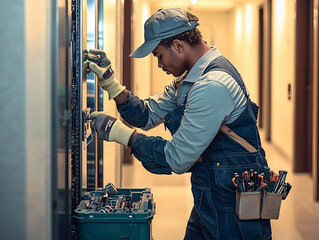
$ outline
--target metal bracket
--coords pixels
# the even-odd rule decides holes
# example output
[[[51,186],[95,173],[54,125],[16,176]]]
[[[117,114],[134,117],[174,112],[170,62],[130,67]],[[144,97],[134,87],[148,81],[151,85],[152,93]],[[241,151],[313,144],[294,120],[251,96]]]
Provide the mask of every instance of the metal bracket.
[[[90,108],[87,108],[82,111],[82,140],[84,143],[84,149],[86,149],[88,145],[92,142],[94,137],[92,133],[91,124],[90,112]]]

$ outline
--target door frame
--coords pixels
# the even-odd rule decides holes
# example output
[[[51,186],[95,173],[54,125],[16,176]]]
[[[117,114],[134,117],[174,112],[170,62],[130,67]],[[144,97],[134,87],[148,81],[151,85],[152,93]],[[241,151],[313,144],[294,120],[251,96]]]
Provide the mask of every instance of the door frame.
[[[297,0],[296,5],[296,67],[295,90],[294,113],[294,120],[293,167],[294,172],[307,172],[312,175],[312,167],[313,131],[312,133],[313,127],[313,1]]]

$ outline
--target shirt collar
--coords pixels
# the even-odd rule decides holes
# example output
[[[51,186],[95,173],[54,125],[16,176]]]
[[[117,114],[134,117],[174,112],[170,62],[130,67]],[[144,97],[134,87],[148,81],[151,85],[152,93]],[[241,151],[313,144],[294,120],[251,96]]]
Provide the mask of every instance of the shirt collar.
[[[209,51],[207,52],[197,61],[189,72],[187,76],[183,81],[186,82],[195,82],[199,80],[204,71],[207,67],[211,61],[215,60],[217,57],[221,56],[221,54],[217,48],[216,46],[211,46]]]

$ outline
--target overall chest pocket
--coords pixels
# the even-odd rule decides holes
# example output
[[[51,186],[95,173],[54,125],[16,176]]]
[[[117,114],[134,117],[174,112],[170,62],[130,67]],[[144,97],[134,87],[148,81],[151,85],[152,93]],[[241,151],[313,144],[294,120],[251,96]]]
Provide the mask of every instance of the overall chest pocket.
[[[248,171],[251,169],[260,173],[262,170],[262,165],[258,161],[258,157],[256,157],[256,154],[246,153],[248,154],[237,156],[231,156],[231,158],[236,158],[238,164],[235,164],[226,166],[222,166],[214,167],[215,183],[219,190],[225,208],[231,210],[235,210],[236,204],[236,198],[235,191],[236,189],[232,181],[233,177],[234,177],[234,173],[238,173],[241,176],[244,171]],[[251,158],[249,162],[247,158]]]

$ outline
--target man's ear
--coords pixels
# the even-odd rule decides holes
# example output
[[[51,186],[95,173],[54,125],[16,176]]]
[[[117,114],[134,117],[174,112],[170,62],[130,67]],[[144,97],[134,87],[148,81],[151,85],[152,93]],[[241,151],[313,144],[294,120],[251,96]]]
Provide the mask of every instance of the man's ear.
[[[179,40],[175,39],[172,44],[174,49],[179,53],[182,53],[184,49],[183,42]]]

